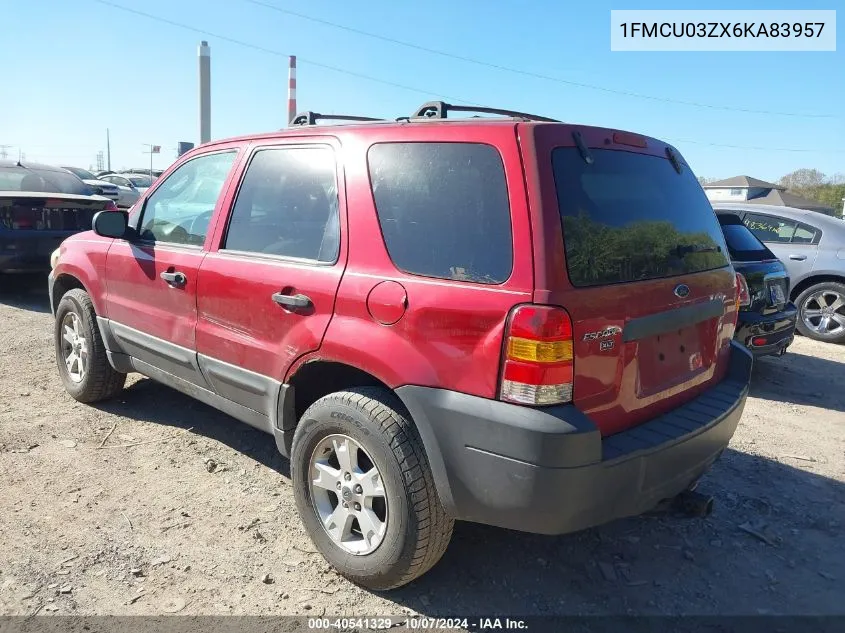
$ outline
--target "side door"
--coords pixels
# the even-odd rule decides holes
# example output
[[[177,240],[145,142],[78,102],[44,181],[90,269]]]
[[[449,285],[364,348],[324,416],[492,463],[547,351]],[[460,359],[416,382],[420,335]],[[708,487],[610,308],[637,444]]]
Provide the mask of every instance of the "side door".
[[[818,250],[818,240],[820,232],[804,224],[791,219],[773,215],[753,212],[747,212],[743,220],[746,225],[775,255],[787,268],[792,286],[812,272]]]
[[[160,182],[129,220],[137,234],[130,240],[115,240],[106,259],[107,309],[108,323],[115,351],[129,355],[148,365],[184,380],[207,387],[196,362],[195,343],[197,273],[205,253],[204,246],[215,211],[221,206],[238,149],[231,148],[200,155],[185,161]]]
[[[339,145],[333,137],[312,140],[294,139],[288,144],[262,144],[253,146],[227,221],[219,221],[213,245],[200,268],[198,278],[198,316],[196,343],[199,363],[216,393],[266,416],[272,415],[280,385],[290,364],[300,356],[319,347],[331,318],[337,289],[345,266],[345,203],[342,170],[338,168]]]

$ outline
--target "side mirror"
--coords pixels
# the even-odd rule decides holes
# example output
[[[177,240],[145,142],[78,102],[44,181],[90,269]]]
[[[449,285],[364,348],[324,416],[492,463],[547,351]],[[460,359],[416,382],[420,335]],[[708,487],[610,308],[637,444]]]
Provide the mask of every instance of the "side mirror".
[[[121,239],[125,237],[127,233],[128,223],[128,214],[122,211],[100,211],[93,216],[92,227],[95,233],[100,236]]]

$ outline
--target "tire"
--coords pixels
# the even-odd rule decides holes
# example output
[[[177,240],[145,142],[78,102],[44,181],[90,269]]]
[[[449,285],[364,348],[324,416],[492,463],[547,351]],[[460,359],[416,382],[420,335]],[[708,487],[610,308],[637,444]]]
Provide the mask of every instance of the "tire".
[[[395,395],[381,388],[364,387],[330,394],[318,400],[303,415],[295,432],[291,452],[291,472],[295,498],[300,517],[313,543],[329,563],[341,574],[356,584],[378,591],[393,589],[408,583],[426,572],[439,561],[450,541],[454,522],[445,512],[438,497],[422,442],[407,412]],[[328,453],[328,472],[332,472],[343,444],[347,437],[347,447],[357,443],[357,472],[366,472],[372,463],[383,485],[384,509],[378,501],[365,502],[363,497],[358,498],[376,514],[385,516],[382,536],[365,539],[363,526],[379,522],[352,523],[350,538],[362,538],[340,544],[331,536],[319,513],[326,510],[326,498],[331,502],[331,486],[343,485],[343,491],[335,494],[336,512],[343,503],[344,496],[352,489],[341,479],[343,467],[338,468],[338,478],[324,488],[316,486],[317,463]],[[359,506],[355,515],[364,519]]]
[[[122,390],[126,378],[126,374],[115,371],[108,361],[105,348],[96,321],[96,314],[89,295],[83,289],[71,289],[61,299],[57,308],[54,329],[54,336],[57,364],[62,382],[67,392],[76,400],[85,403],[92,403],[113,397]],[[72,362],[72,369],[65,360],[75,348],[84,361],[81,365]],[[72,343],[65,337],[67,333],[74,342]],[[74,333],[78,333],[78,337],[74,338]]]
[[[795,302],[798,308],[797,328],[802,335],[821,341],[836,343],[845,343],[845,284],[834,282],[823,282],[809,287],[799,294]]]

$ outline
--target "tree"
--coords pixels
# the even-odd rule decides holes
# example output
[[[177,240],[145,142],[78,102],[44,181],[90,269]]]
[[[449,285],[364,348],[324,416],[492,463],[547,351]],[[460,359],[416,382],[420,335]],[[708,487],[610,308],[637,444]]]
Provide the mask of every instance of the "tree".
[[[819,186],[825,184],[826,178],[825,174],[816,169],[802,168],[789,173],[780,179],[779,184],[791,190],[801,190]]]

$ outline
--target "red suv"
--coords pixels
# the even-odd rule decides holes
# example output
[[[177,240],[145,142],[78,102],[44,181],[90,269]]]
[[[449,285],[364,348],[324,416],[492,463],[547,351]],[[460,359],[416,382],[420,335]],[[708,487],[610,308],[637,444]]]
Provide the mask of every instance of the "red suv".
[[[130,212],[99,212],[92,231],[68,238],[55,255],[50,287],[59,375],[71,397],[89,403],[119,394],[128,372],[140,372],[272,435],[282,455],[289,456],[296,501],[303,524],[324,557],[348,578],[370,588],[387,589],[405,584],[434,566],[446,548],[456,519],[556,535],[643,512],[690,489],[726,447],[740,419],[748,389],[751,355],[732,341],[737,315],[737,284],[717,218],[691,170],[675,149],[660,141],[627,132],[567,124],[518,112],[481,108],[482,118],[449,118],[448,113],[467,109],[434,101],[406,119],[347,123],[319,126],[320,114],[303,113],[288,130],[205,144],[185,155],[156,182]]]

